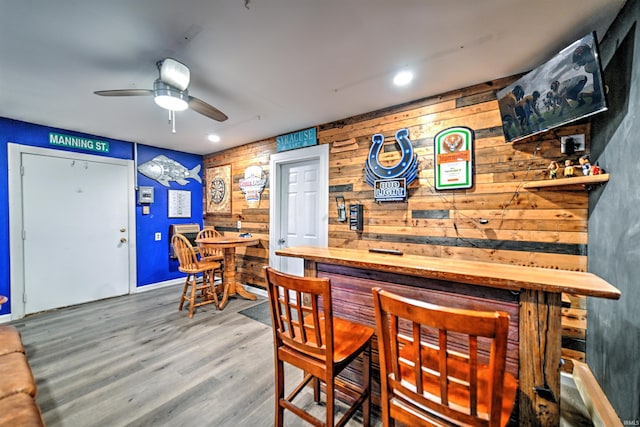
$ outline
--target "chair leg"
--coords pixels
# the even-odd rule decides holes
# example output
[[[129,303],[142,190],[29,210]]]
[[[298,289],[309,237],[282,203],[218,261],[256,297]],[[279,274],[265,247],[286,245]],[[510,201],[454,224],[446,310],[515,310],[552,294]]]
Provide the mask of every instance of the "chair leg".
[[[184,302],[187,299],[186,294],[188,289],[189,283],[189,275],[187,275],[186,278],[185,283],[183,287],[183,290],[181,295],[179,307],[179,311],[182,311]]]
[[[274,427],[283,427],[284,415],[284,409],[280,402],[284,397],[284,363],[281,361],[277,361],[275,365],[276,374],[275,395],[275,418]]]
[[[217,309],[219,309],[219,302],[215,287],[215,270],[211,270],[211,271],[206,272],[209,281],[208,292],[209,293],[208,297],[213,299],[214,304]],[[203,279],[204,281],[204,276]]]
[[[335,422],[334,421],[335,413],[334,415],[335,397],[335,378],[329,378],[329,381],[325,382],[326,390],[326,426],[334,426]]]
[[[196,296],[197,278],[195,274],[192,275],[189,275],[192,277],[191,288],[190,305],[189,314],[189,318],[193,318],[194,308]]]
[[[370,427],[371,396],[371,384],[370,373],[371,351],[371,345],[369,341],[369,344],[363,353],[363,388],[367,394],[366,398],[362,404],[363,426]]]
[[[320,380],[316,377],[315,376],[312,380],[312,386],[314,393],[314,403],[319,404],[321,400],[320,385],[321,387]]]

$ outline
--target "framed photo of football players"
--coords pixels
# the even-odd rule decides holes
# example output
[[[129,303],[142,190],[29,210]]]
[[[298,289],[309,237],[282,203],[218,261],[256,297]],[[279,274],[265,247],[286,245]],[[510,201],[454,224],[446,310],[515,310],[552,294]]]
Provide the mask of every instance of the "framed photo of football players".
[[[206,185],[206,213],[214,213],[231,214],[231,164],[208,168],[205,173]]]

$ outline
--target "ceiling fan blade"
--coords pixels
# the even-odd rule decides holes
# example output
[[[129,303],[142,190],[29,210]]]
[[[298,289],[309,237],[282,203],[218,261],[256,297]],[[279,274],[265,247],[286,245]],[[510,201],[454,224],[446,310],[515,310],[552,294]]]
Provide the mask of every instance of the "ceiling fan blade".
[[[214,120],[222,122],[228,119],[228,116],[219,110],[207,103],[197,98],[190,96],[189,99],[189,108],[190,108],[199,113]]]
[[[94,94],[102,96],[150,96],[154,94],[153,90],[147,89],[123,89],[121,90],[111,90],[95,91]]]

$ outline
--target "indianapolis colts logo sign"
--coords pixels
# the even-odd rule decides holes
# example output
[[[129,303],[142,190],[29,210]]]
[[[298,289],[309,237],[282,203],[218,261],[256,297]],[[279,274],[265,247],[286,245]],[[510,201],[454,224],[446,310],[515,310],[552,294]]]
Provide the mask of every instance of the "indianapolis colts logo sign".
[[[396,132],[396,143],[400,146],[401,156],[400,160],[395,165],[388,167],[381,165],[378,158],[384,142],[384,136],[381,134],[374,134],[372,138],[372,143],[365,166],[365,179],[368,184],[373,187],[375,186],[375,181],[399,178],[405,178],[407,186],[416,179],[418,170],[418,163],[417,154],[415,154],[411,142],[408,137],[409,133],[408,129],[401,129]]]

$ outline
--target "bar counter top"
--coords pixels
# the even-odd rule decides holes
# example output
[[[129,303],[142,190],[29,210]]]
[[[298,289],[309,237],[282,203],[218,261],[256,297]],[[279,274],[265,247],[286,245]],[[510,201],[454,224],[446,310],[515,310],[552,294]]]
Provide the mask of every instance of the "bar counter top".
[[[327,263],[371,270],[450,281],[517,291],[524,289],[554,293],[565,292],[580,295],[612,299],[619,299],[621,294],[618,289],[605,280],[591,273],[550,269],[486,262],[405,254],[399,255],[371,252],[364,250],[327,247],[298,246],[276,250],[276,255],[300,258],[321,263]]]

